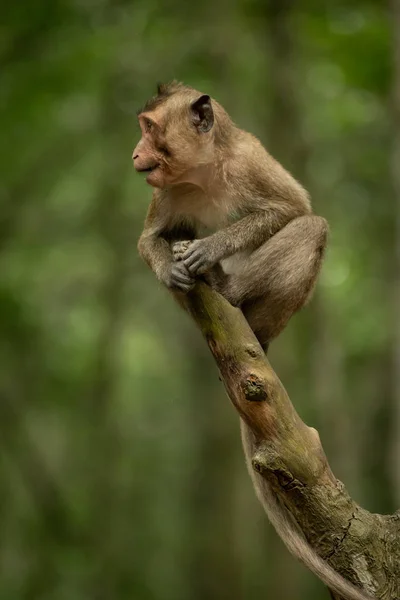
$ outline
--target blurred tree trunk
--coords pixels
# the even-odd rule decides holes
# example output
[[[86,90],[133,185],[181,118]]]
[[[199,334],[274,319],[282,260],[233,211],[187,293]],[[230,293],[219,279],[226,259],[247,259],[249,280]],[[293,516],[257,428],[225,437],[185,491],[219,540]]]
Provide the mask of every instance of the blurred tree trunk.
[[[355,425],[351,419],[346,382],[344,342],[337,333],[341,331],[335,322],[334,309],[329,306],[329,301],[326,297],[323,290],[317,289],[312,303],[308,309],[311,312],[308,316],[313,337],[310,347],[310,358],[313,395],[318,411],[318,418],[321,436],[333,466],[339,477],[346,481],[353,494],[359,490],[359,454],[360,450],[354,430]],[[310,182],[310,189],[317,190],[317,186]]]
[[[395,237],[393,283],[393,338],[392,383],[393,405],[393,443],[390,469],[392,474],[396,503],[400,505],[400,0],[391,0],[392,48],[392,65],[393,69],[392,92],[392,121],[393,141],[391,163],[392,184],[395,197],[396,214],[395,219],[396,224]]]
[[[120,80],[123,80],[123,74],[116,72],[110,76],[103,101],[103,107],[100,119],[100,128],[103,157],[103,170],[94,215],[93,226],[101,239],[106,257],[102,283],[98,291],[98,303],[103,319],[93,353],[93,359],[86,404],[88,429],[87,454],[90,459],[90,481],[93,506],[89,535],[92,551],[96,552],[97,560],[90,587],[90,595],[100,600],[112,597],[117,593],[119,573],[113,556],[117,553],[114,523],[118,515],[118,482],[115,477],[120,451],[120,434],[116,424],[114,398],[117,374],[116,357],[124,308],[123,297],[128,274],[127,259],[132,250],[131,227],[123,208],[123,183],[127,172],[126,165],[127,159],[120,135],[125,126],[126,117],[118,105],[117,99]]]
[[[192,441],[191,467],[188,474],[188,498],[189,522],[187,530],[190,535],[186,548],[187,554],[186,561],[188,579],[186,585],[186,596],[196,600],[240,600],[240,572],[234,526],[235,508],[235,479],[232,475],[237,472],[242,456],[239,432],[236,419],[230,417],[222,398],[223,394],[216,369],[207,353],[201,339],[191,327],[184,342],[191,355],[191,396],[187,414],[188,428],[195,437]]]
[[[354,422],[349,410],[348,392],[346,383],[345,352],[345,341],[341,336],[342,328],[336,317],[337,313],[321,283],[322,275],[315,291],[312,301],[308,307],[296,317],[303,324],[307,332],[301,340],[302,353],[306,342],[308,354],[309,379],[313,398],[317,411],[318,427],[328,455],[338,476],[346,481],[354,494],[360,487],[359,481],[360,465],[359,457],[361,450],[357,435],[354,435]],[[329,204],[322,200],[329,195],[323,181],[310,167],[311,160],[319,151],[318,145],[312,138],[312,133],[305,127],[305,118],[310,122],[307,82],[301,80],[306,77],[303,65],[298,60],[296,71],[298,78],[291,92],[298,105],[296,112],[297,120],[291,123],[291,130],[295,139],[294,146],[296,150],[292,166],[293,172],[310,193],[314,213],[323,215],[330,223],[329,212]],[[302,42],[298,40],[297,56],[301,55]],[[301,29],[292,24],[292,30],[298,31]],[[333,238],[336,230],[332,229],[330,234]],[[329,256],[329,241],[327,254]],[[328,268],[325,262],[324,269]]]
[[[271,95],[271,107],[268,126],[267,136],[271,150],[278,160],[300,177],[304,175],[307,156],[307,152],[302,131],[302,109],[299,91],[301,82],[299,76],[299,49],[295,23],[296,13],[296,2],[292,0],[269,0],[265,5],[265,23],[267,42],[266,51],[270,65],[268,76],[268,85]]]
[[[267,43],[265,51],[269,64],[267,79],[271,98],[271,104],[268,121],[268,130],[265,132],[270,152],[288,169],[301,179],[304,174],[306,156],[302,132],[302,107],[299,101],[298,55],[299,51],[294,22],[296,2],[292,0],[271,0],[263,4],[265,36]],[[265,553],[270,556],[271,566],[271,579],[266,586],[265,592],[268,596],[288,598],[300,597],[305,578],[301,566],[290,557],[286,549],[275,537],[275,532],[271,531],[266,542],[270,548],[273,542],[276,547],[271,557],[271,550],[265,549]]]

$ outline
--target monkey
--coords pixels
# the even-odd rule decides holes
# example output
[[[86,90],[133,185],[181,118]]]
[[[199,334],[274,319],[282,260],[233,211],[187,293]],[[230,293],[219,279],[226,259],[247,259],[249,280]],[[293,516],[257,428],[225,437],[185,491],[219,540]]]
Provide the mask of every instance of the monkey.
[[[152,201],[138,246],[140,254],[166,286],[185,293],[192,288],[197,276],[205,276],[219,292],[235,306],[239,306],[264,349],[281,332],[294,312],[300,309],[311,295],[321,265],[327,238],[327,224],[324,218],[312,215],[309,196],[305,190],[264,148],[256,138],[236,127],[222,106],[208,96],[181,84],[174,83],[159,86],[159,94],[149,101],[139,115],[142,137],[133,154],[135,170],[147,173],[147,182],[155,188]],[[202,238],[203,230],[215,232]]]
[[[311,296],[321,267],[327,242],[328,226],[325,219],[313,214],[308,192],[264,147],[256,137],[236,126],[221,104],[211,97],[177,81],[166,84],[160,84],[155,95],[137,113],[142,136],[132,154],[135,171],[146,174],[146,181],[153,189],[153,196],[138,243],[138,252],[161,282],[174,292],[188,293],[199,279],[203,279],[232,304],[240,308],[264,351],[286,326],[291,316],[305,305]],[[310,547],[297,523],[266,481],[252,469],[251,462],[255,447],[253,433],[241,419],[242,440],[248,468],[258,496],[272,523],[289,549],[333,591],[352,600],[365,600],[368,596],[344,579]]]

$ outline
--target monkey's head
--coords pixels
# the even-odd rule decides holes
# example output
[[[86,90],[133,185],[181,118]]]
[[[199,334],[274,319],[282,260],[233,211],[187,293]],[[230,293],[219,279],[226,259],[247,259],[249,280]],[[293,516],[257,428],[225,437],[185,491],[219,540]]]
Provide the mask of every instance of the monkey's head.
[[[158,94],[148,101],[138,115],[142,136],[132,155],[135,171],[147,173],[146,182],[155,187],[162,188],[188,182],[195,182],[200,169],[212,165],[215,160],[214,131],[215,119],[214,115],[216,104],[210,97],[180,83],[174,82],[166,85],[158,85]]]

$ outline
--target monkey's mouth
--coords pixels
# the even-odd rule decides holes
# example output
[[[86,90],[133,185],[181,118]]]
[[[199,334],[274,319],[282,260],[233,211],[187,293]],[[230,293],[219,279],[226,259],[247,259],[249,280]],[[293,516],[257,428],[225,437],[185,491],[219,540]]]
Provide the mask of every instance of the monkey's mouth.
[[[136,170],[139,172],[144,173],[150,173],[152,172],[160,166],[158,162],[157,164],[154,165],[146,168],[142,168]]]

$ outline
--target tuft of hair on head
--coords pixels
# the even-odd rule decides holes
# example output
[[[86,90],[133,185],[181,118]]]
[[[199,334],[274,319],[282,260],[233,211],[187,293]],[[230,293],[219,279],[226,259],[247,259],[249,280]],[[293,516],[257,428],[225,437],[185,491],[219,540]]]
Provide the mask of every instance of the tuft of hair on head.
[[[157,83],[157,94],[155,95],[146,102],[144,106],[137,111],[138,115],[144,112],[149,112],[155,109],[167,99],[175,93],[185,88],[184,84],[176,80],[166,83]]]
[[[171,82],[165,83],[157,83],[157,96],[169,96],[176,92],[185,87],[184,84],[176,80],[172,80]]]

